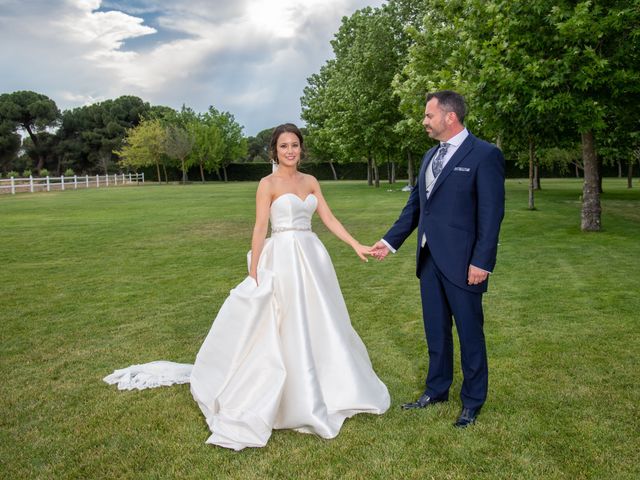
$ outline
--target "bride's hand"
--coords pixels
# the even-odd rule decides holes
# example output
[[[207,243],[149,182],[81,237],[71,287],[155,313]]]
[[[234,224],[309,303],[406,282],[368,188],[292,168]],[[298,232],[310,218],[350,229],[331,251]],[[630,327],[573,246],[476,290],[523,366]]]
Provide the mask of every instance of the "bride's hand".
[[[372,255],[371,248],[372,247],[362,245],[358,243],[357,244],[353,246],[353,248],[356,253],[364,262],[368,262],[368,258],[365,256],[370,255]]]

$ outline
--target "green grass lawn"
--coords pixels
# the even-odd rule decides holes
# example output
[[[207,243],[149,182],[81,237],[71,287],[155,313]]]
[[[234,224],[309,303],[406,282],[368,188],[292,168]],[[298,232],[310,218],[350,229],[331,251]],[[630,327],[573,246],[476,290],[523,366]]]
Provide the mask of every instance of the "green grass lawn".
[[[460,432],[451,426],[459,411],[460,372],[458,364],[450,402],[421,411],[402,412],[398,405],[421,394],[427,361],[414,259],[415,239],[386,261],[363,263],[314,218],[314,227],[332,255],[354,326],[367,346],[376,371],[389,388],[393,405],[385,416],[359,415],[346,421],[338,438],[329,441],[289,431],[275,431],[266,448],[235,452],[204,444],[209,431],[187,385],[123,393],[101,382],[113,369],[160,359],[191,363],[228,291],[244,278],[253,220],[255,183],[129,187],[0,196],[0,457],[2,478],[313,478],[391,479],[554,478],[640,478],[639,347],[640,188],[626,189],[626,180],[610,179],[604,183],[602,233],[580,233],[580,180],[545,180],[536,196],[537,211],[527,211],[527,182],[508,180],[506,213],[496,269],[485,302],[490,375],[490,395],[476,426]],[[337,216],[362,243],[375,243],[395,219],[408,196],[396,185],[375,189],[358,182],[323,183],[324,193]]]

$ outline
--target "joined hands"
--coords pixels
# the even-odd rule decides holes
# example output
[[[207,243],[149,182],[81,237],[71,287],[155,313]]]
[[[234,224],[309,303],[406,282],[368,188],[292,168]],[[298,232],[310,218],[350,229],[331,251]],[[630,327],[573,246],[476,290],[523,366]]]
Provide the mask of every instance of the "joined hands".
[[[366,246],[358,243],[352,247],[358,256],[364,261],[366,262],[368,261],[367,256],[371,256],[381,261],[387,256],[390,251],[386,245],[380,241],[372,246]]]
[[[380,261],[381,261],[389,254],[390,250],[382,241],[377,241],[371,249],[369,254]]]

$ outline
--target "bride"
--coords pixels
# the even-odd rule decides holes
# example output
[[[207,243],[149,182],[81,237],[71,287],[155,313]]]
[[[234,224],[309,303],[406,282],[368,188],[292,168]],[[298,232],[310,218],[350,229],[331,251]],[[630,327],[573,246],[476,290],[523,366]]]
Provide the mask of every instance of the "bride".
[[[336,437],[345,419],[361,412],[383,414],[391,403],[387,389],[374,372],[363,342],[352,327],[331,260],[324,246],[311,230],[311,217],[315,211],[330,231],[353,248],[363,261],[370,250],[356,241],[333,215],[315,177],[297,171],[303,149],[303,136],[294,124],[284,124],[275,128],[271,140],[271,154],[278,169],[260,181],[256,195],[256,219],[249,258],[249,276],[232,291],[221,308],[192,366],[167,362],[153,362],[116,371],[104,379],[109,383],[118,383],[119,388],[146,388],[155,386],[190,382],[192,395],[198,404],[212,433],[206,442],[235,450],[266,445],[273,429],[290,429],[329,438]],[[269,222],[272,236],[266,238]]]

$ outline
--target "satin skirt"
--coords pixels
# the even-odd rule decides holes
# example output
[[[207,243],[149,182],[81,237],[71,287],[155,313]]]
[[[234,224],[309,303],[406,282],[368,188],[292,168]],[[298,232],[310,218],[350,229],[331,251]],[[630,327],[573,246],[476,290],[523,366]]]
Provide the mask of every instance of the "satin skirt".
[[[237,450],[265,445],[274,429],[292,429],[326,438],[335,438],[346,418],[362,412],[381,414],[389,408],[390,400],[387,389],[374,372],[365,346],[352,326],[333,266],[327,251],[315,234],[309,231],[288,231],[274,235],[266,241],[258,266],[258,285],[250,276],[232,290],[220,310],[196,358],[190,378],[191,391],[203,414],[212,433],[206,442]]]

